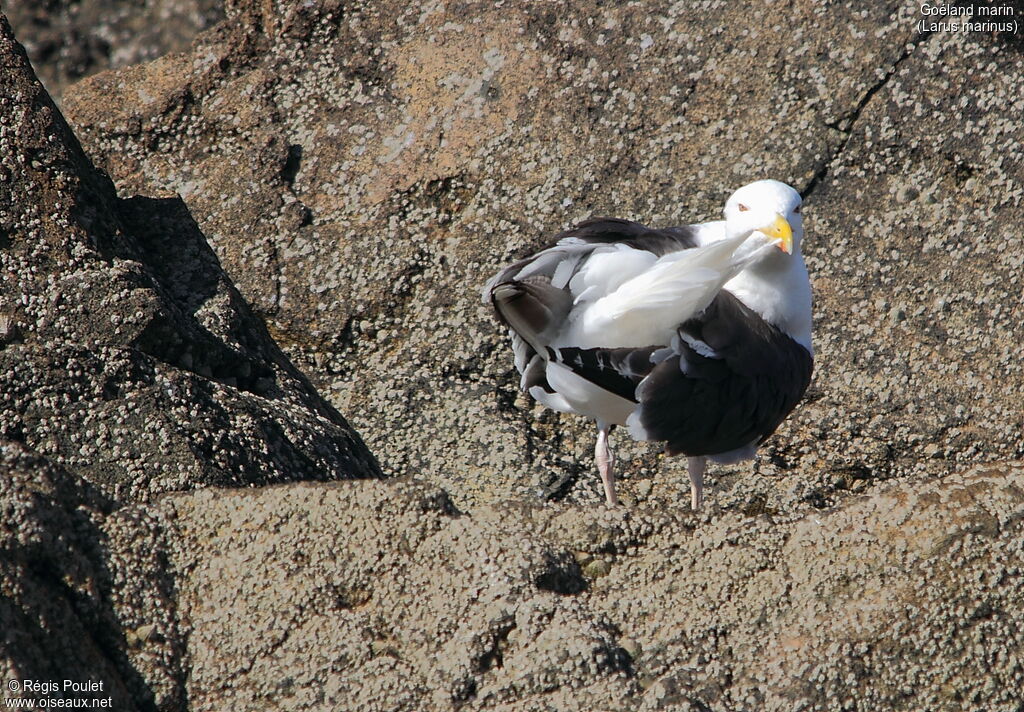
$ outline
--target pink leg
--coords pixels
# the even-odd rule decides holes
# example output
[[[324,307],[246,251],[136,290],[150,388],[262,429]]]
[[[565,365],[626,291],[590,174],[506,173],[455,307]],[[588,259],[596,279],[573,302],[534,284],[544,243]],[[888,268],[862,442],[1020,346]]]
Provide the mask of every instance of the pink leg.
[[[703,477],[706,466],[706,458],[702,456],[700,457],[687,457],[688,472],[691,482],[691,507],[694,512],[700,510],[703,498]]]
[[[615,483],[613,470],[614,456],[608,445],[608,439],[609,425],[598,422],[599,431],[595,451],[595,460],[603,482],[607,506],[613,507],[618,505],[618,499],[615,492]]]

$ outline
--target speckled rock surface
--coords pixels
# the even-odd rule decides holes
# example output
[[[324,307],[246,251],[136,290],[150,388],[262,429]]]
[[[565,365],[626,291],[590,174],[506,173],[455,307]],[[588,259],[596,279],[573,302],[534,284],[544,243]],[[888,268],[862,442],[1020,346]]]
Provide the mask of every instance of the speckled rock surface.
[[[120,630],[109,598],[110,578],[102,548],[98,523],[103,513],[103,498],[85,483],[56,467],[20,444],[0,437],[0,673],[4,681],[1,698],[17,697],[9,687],[10,681],[101,680],[105,683],[104,699],[110,697],[110,709],[136,710],[141,688],[132,688],[132,681],[138,676],[119,649]]]
[[[1018,463],[977,469],[963,476],[897,485],[875,495],[850,499],[838,508],[784,522],[772,517],[729,514],[695,530],[686,543],[671,526],[648,540],[637,557],[628,550],[592,588],[597,610],[610,617],[639,650],[632,662],[645,692],[639,709],[671,709],[692,695],[715,710],[1018,710],[1024,702],[1024,637],[1018,624],[1024,612],[1018,593],[1024,573],[1024,468]]]
[[[460,506],[537,495],[590,504],[601,499],[591,460],[593,429],[578,418],[543,412],[517,392],[503,336],[477,297],[481,284],[510,255],[541,244],[547,235],[592,214],[622,215],[660,225],[715,218],[732,188],[768,175],[791,182],[806,194],[806,251],[816,294],[817,376],[808,402],[786,423],[755,465],[711,468],[711,499],[731,508],[821,507],[890,478],[952,472],[971,462],[1023,457],[1022,374],[1015,350],[1022,340],[1020,203],[1022,192],[1020,98],[1024,93],[1021,46],[993,33],[917,33],[917,2],[875,3],[869,8],[801,2],[753,8],[733,4],[483,3],[256,3],[231,3],[226,22],[190,53],[91,79],[69,92],[67,107],[89,150],[126,194],[181,195],[232,278],[291,356],[354,422],[389,473],[418,475],[445,487]],[[622,436],[617,439],[626,497],[675,502],[686,493],[681,466]]]
[[[1024,599],[1024,465],[979,469],[966,475],[893,487],[871,497],[850,498],[838,509],[785,519],[729,513],[700,520],[650,509],[608,511],[560,505],[502,505],[459,516],[442,490],[406,481],[287,485],[254,491],[201,492],[165,497],[154,507],[125,507],[103,523],[113,552],[136,551],[140,531],[169,542],[165,560],[125,556],[121,569],[132,582],[172,579],[183,656],[192,668],[183,685],[190,710],[693,710],[1019,710],[1024,682]],[[163,632],[166,613],[159,605],[144,609],[115,595],[114,610],[129,610],[133,626]],[[127,653],[146,679],[173,635],[156,635]]]
[[[599,709],[628,693],[627,656],[616,646],[613,628],[575,596],[586,586],[573,555],[532,537],[524,527],[459,516],[442,490],[410,482],[367,482],[353,486],[299,486],[166,498],[145,513],[167,522],[167,566],[182,575],[175,579],[177,617],[184,622],[190,673],[185,686],[190,710],[321,709],[448,710],[486,698],[527,701],[536,696],[575,702],[565,709]],[[131,549],[139,529],[135,508],[125,508],[105,523],[114,549]],[[137,581],[153,577],[143,564]],[[145,645],[132,654],[142,656],[149,650]]]
[[[0,8],[8,17],[18,38],[24,45],[39,77],[54,99],[59,100],[66,86],[81,78],[106,69],[123,67],[156,58],[167,53],[185,51],[198,33],[216,24],[224,17],[222,0],[5,0]]]
[[[15,676],[103,678],[125,710],[774,710],[1022,712],[1024,676],[1021,585],[1024,506],[1021,344],[1021,43],[992,33],[916,34],[917,3],[884,3],[861,9],[800,2],[751,10],[734,4],[466,3],[462,5],[231,0],[225,21],[188,52],[86,80],[64,98],[89,155],[86,159],[0,23],[0,672]],[[729,189],[766,174],[792,182],[806,193],[807,255],[815,286],[818,372],[811,395],[753,465],[712,469],[707,510],[696,517],[685,508],[685,476],[645,446],[620,443],[625,509],[602,509],[586,423],[541,412],[516,392],[504,341],[476,294],[492,269],[553,231],[596,212],[667,224],[714,217]],[[375,474],[375,462],[336,410],[349,414],[389,472],[420,479],[288,483]],[[121,197],[90,161],[110,171]]]
[[[31,69],[5,18],[0,17],[0,669],[5,697],[11,681],[99,681],[110,709],[152,709],[155,697],[173,699],[183,677],[180,640],[173,636],[173,594],[159,579],[124,579],[117,555],[110,554],[97,523],[125,502],[146,502],[162,493],[218,484],[255,485],[301,479],[331,479],[380,476],[379,467],[358,436],[283,355],[233,287],[180,200],[118,199],[108,178],[94,169]],[[164,675],[144,684],[124,652],[155,632],[141,634],[111,607],[113,592],[167,625],[158,631],[164,654],[149,665]],[[130,551],[137,560],[161,560],[166,547],[139,526]]]
[[[299,479],[328,479],[379,475],[375,460],[335,408],[324,401],[283,355],[227,279],[184,205],[178,200],[118,199],[108,179],[93,168],[32,72],[4,20],[0,19],[0,311],[4,325],[0,350],[0,437],[18,441],[94,486],[112,502],[146,500],[162,492],[215,484],[258,484]]]

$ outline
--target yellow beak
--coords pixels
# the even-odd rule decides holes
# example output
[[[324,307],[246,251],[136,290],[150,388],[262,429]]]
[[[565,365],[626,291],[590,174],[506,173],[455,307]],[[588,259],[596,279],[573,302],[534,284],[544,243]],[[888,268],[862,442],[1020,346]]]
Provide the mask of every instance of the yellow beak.
[[[788,254],[792,254],[793,244],[791,227],[787,220],[780,214],[776,213],[775,218],[772,224],[768,226],[760,228],[759,231],[770,237],[780,240],[779,248]]]

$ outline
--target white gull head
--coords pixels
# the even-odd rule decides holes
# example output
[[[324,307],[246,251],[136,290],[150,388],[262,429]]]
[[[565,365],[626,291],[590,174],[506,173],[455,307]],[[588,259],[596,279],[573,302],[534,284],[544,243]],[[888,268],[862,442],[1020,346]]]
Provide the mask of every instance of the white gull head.
[[[726,236],[731,237],[758,233],[767,241],[777,241],[780,248],[787,253],[798,254],[803,234],[801,207],[802,199],[796,190],[784,183],[774,180],[760,180],[741,187],[730,196],[723,211]],[[768,255],[776,255],[769,250]]]

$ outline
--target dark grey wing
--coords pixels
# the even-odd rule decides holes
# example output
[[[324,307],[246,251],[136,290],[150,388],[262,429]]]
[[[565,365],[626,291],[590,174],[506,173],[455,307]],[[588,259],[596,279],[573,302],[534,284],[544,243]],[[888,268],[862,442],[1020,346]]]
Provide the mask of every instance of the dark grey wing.
[[[653,229],[638,223],[617,218],[595,217],[582,222],[571,229],[557,235],[556,240],[572,238],[594,245],[621,243],[633,248],[651,252],[659,257],[672,252],[697,246],[696,229],[690,226],[673,227],[661,229]]]
[[[770,436],[797,404],[809,385],[814,363],[809,352],[782,331],[766,322],[727,291],[723,291],[703,313],[681,325],[671,347],[653,354],[659,362],[636,389],[640,406],[634,416],[646,439],[665,441],[668,454],[711,455],[729,452],[763,440]]]
[[[604,349],[600,348],[582,349],[571,347],[550,350],[553,358],[590,382],[625,399],[637,402],[636,388],[654,367],[651,357],[658,347]]]
[[[568,289],[553,286],[549,277],[542,274],[533,274],[521,280],[511,280],[496,284],[491,291],[492,302],[500,318],[536,352],[542,352],[565,320],[572,306],[572,296]]]

